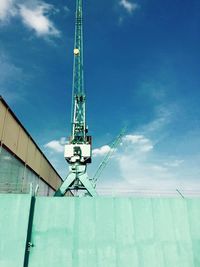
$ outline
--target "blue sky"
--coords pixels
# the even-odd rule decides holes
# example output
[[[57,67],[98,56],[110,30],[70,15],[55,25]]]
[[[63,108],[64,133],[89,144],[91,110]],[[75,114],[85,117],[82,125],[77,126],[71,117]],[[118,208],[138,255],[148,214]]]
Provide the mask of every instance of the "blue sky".
[[[127,132],[99,181],[99,187],[118,189],[126,188],[152,188],[156,190],[195,189],[200,188],[200,89],[200,16],[200,2],[196,0],[168,0],[164,1],[154,0],[122,0],[98,1],[86,0],[84,4],[84,47],[85,85],[87,93],[87,120],[93,139],[94,157],[88,173],[92,175],[114,139],[124,125],[128,125]],[[30,0],[1,0],[0,7],[0,93],[5,99],[58,171],[64,178],[67,174],[67,166],[63,158],[63,139],[70,134],[70,119],[74,26],[75,0],[48,0],[44,1]]]

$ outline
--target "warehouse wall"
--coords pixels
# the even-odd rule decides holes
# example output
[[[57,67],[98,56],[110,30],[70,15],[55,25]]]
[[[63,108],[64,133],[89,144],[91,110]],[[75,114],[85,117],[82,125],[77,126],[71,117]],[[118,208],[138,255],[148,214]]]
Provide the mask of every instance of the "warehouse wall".
[[[36,189],[38,185],[38,190],[37,194],[40,195],[52,195],[54,194],[54,190],[46,183],[35,173],[27,166],[24,164],[8,151],[4,148],[2,146],[0,154],[0,192],[3,193],[29,193],[31,189],[31,188]]]
[[[29,134],[11,110],[5,101],[0,97],[0,187],[1,185],[0,191],[7,190],[13,192],[20,189],[22,193],[30,182],[39,184],[41,192],[43,191],[45,195],[50,193],[55,190],[60,186],[61,182],[61,178],[42,152]],[[10,185],[6,186],[5,181],[10,181]],[[13,186],[17,188],[16,190],[12,191]],[[2,188],[4,183],[4,189]]]

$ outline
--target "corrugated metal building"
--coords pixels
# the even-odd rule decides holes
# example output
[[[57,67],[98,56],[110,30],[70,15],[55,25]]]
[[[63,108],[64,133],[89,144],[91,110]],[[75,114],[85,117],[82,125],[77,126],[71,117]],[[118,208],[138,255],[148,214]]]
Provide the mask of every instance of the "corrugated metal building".
[[[0,193],[27,193],[30,189],[30,185],[31,183],[34,190],[38,184],[39,186],[38,195],[52,195],[56,189],[60,186],[62,179],[34,141],[30,135],[17,118],[3,98],[0,95]]]

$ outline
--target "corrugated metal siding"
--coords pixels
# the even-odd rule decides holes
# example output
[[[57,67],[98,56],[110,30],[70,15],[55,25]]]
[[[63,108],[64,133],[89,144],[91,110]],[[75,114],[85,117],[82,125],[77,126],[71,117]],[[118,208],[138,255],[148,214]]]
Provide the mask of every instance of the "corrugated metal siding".
[[[36,144],[28,133],[16,117],[4,100],[0,96],[0,146],[4,146],[14,154],[22,161],[27,165],[39,176],[46,182],[54,189],[57,190],[59,187],[62,181],[61,177],[59,175]]]
[[[36,187],[38,184],[39,186],[38,195],[42,195],[45,196],[49,195],[53,195],[53,189],[51,189],[49,185],[42,180],[38,175],[26,166],[14,156],[9,152],[3,148],[1,148],[0,153],[0,192],[3,193],[26,193],[30,192],[30,187],[31,183],[34,191]]]
[[[92,266],[105,267],[128,267],[132,266],[137,267],[200,267],[200,199],[145,198],[54,198],[36,197],[31,240],[34,246],[31,248],[28,267],[67,267],[88,267]],[[8,255],[16,252],[11,250],[4,242],[8,243],[7,240],[11,240],[14,234],[16,241],[20,238],[18,235],[21,231],[16,231],[19,223],[15,218],[20,218],[16,211],[21,211],[19,207],[19,202],[17,210],[13,201],[12,206],[0,197],[0,206],[11,207],[1,217],[4,221],[2,231],[4,236],[0,240],[0,248],[4,247],[3,252],[8,257],[3,258],[8,260],[8,264],[4,260],[4,265],[0,264],[1,267],[17,267],[9,262],[10,259]],[[11,226],[14,219],[14,225],[14,229],[7,228],[5,221]],[[21,216],[28,216],[25,208],[25,213]],[[30,204],[21,204],[26,207]],[[16,212],[12,212],[15,208]]]

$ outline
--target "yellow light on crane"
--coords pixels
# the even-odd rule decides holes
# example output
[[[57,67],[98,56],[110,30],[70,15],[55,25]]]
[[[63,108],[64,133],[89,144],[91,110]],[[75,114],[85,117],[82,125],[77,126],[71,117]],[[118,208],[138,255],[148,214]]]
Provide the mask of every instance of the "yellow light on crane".
[[[78,56],[80,52],[78,48],[75,48],[74,51],[74,55],[77,56]]]

